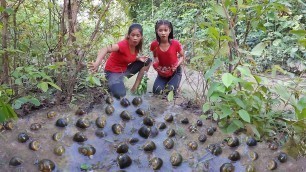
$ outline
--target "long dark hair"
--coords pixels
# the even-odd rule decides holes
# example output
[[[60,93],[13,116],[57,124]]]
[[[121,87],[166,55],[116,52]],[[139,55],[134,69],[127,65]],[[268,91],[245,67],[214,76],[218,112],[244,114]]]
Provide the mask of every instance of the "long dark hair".
[[[131,24],[128,30],[128,33],[126,37],[127,41],[129,38],[129,36],[134,29],[138,29],[142,37],[143,37],[143,29],[141,25],[137,23],[133,23],[132,26]],[[142,51],[143,39],[144,38],[142,38],[137,46],[135,47],[137,52],[141,52]]]
[[[164,25],[168,26],[171,31],[168,38],[168,41],[171,45],[171,39],[172,39],[174,38],[173,33],[173,28],[172,23],[167,20],[158,20],[155,25],[155,29],[156,39],[158,42],[159,44],[160,42],[160,37],[159,37],[157,32],[158,28],[162,25]]]

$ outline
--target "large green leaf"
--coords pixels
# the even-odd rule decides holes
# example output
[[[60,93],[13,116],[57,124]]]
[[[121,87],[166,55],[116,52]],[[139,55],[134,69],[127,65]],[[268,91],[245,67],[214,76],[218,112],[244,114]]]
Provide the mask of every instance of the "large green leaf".
[[[47,83],[56,89],[62,91],[61,88],[54,83],[52,82],[47,82]]]
[[[232,114],[233,112],[229,107],[225,106],[221,106],[221,110],[222,114],[220,114],[220,119],[222,119]]]
[[[251,55],[260,56],[265,48],[266,47],[266,43],[262,42],[261,42],[258,44],[252,49],[251,54]]]
[[[47,92],[48,88],[48,83],[46,82],[41,82],[36,86],[42,90],[42,91]]]
[[[239,116],[245,121],[249,123],[250,123],[250,117],[249,113],[245,110],[242,109],[238,111]]]
[[[202,109],[203,113],[207,112],[210,108],[210,103],[209,102],[205,102],[207,103],[203,104]]]
[[[215,6],[215,11],[221,16],[225,18],[226,18],[226,14],[222,6],[218,5]]]
[[[231,73],[224,73],[222,76],[222,81],[225,86],[228,87],[232,84],[235,78]]]

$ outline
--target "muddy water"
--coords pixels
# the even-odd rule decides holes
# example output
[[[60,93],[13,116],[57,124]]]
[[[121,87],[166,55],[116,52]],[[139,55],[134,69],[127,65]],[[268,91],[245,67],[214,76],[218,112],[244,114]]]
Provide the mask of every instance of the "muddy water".
[[[263,143],[259,143],[255,148],[249,148],[245,143],[245,136],[242,135],[238,136],[241,143],[239,147],[235,148],[230,148],[222,143],[223,139],[228,136],[222,133],[218,129],[212,136],[208,136],[206,143],[200,143],[197,139],[200,133],[206,133],[207,128],[215,125],[208,121],[203,121],[204,125],[198,129],[195,133],[190,133],[187,127],[191,124],[195,124],[200,117],[187,110],[185,110],[171,102],[158,98],[146,95],[140,107],[147,110],[150,116],[155,119],[155,128],[160,122],[164,122],[164,116],[172,114],[175,120],[171,123],[167,123],[167,128],[163,130],[159,130],[159,134],[155,137],[143,138],[138,135],[138,130],[142,125],[143,117],[138,116],[135,112],[138,107],[131,105],[126,108],[122,107],[119,101],[115,100],[113,104],[115,111],[112,115],[106,115],[104,111],[106,104],[104,103],[97,105],[87,114],[83,115],[91,120],[91,126],[86,129],[80,129],[74,125],[80,117],[75,115],[76,109],[62,108],[57,108],[40,111],[16,122],[15,128],[11,131],[5,131],[0,134],[0,171],[38,171],[37,162],[43,159],[51,159],[56,165],[55,171],[81,171],[81,166],[87,165],[91,167],[91,171],[119,171],[120,169],[117,163],[116,145],[133,137],[139,138],[139,142],[134,145],[129,144],[129,150],[127,154],[132,158],[132,166],[123,169],[127,171],[153,171],[149,164],[149,160],[153,157],[160,157],[163,161],[163,165],[159,171],[180,171],[184,172],[193,171],[205,171],[218,172],[222,164],[230,161],[227,157],[232,151],[237,150],[241,155],[241,160],[233,163],[235,167],[235,171],[245,171],[245,165],[252,164],[256,169],[256,171],[268,171],[266,166],[268,161],[277,157],[282,150],[280,149],[275,151],[268,149],[267,144]],[[286,163],[277,162],[279,167],[274,171],[306,171],[305,159],[294,160],[290,156]],[[163,142],[167,137],[166,131],[170,128],[176,130],[176,135],[173,139],[175,143],[173,148],[169,150],[163,146]],[[89,157],[83,155],[78,152],[79,147],[89,144],[96,148],[96,152],[93,156]],[[170,162],[170,156],[172,152],[177,152],[181,154],[183,158],[183,163],[177,167],[173,167]],[[207,150],[207,146],[214,143],[219,143],[222,147],[222,154],[218,156],[214,156]],[[79,131],[84,132],[89,139],[83,143],[78,143],[73,141],[73,135]],[[151,140],[155,142],[157,149],[150,153],[143,151],[142,147],[147,140]],[[95,124],[95,119],[100,116],[107,116],[106,126],[102,129],[98,129]],[[20,156],[24,161],[20,166],[16,167],[9,166],[9,160],[15,156]],[[67,127],[61,128],[55,126],[55,121],[61,117],[69,118],[69,123]],[[111,126],[116,123],[118,123],[124,126],[124,132],[119,135],[112,133]],[[16,138],[20,132],[26,132],[30,135],[30,139],[25,143],[19,143]],[[38,140],[42,146],[38,151],[33,151],[29,149],[30,140]],[[133,118],[129,121],[122,121],[119,115],[123,110],[127,110]],[[66,150],[62,156],[58,156],[53,153],[53,149],[60,145],[64,146]],[[259,159],[252,162],[248,155],[249,150],[256,151],[259,155]],[[196,141],[198,144],[198,149],[194,151],[190,150],[187,145],[189,141]],[[64,136],[60,141],[56,141],[52,140],[52,135],[56,132],[62,132]],[[42,124],[42,128],[37,131],[30,130],[30,124],[37,123]],[[103,130],[107,135],[101,139],[95,135],[96,130]],[[51,110],[57,112],[57,116],[52,119],[48,119],[46,114]],[[181,124],[180,121],[184,117],[188,117],[189,124]],[[131,102],[134,97],[130,96],[128,98]]]

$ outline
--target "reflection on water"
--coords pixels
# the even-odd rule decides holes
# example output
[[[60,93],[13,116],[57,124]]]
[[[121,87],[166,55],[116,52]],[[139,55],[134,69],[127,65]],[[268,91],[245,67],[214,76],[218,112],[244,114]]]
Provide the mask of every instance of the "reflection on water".
[[[154,157],[160,157],[163,161],[163,165],[159,171],[180,171],[184,172],[193,171],[219,171],[221,164],[231,161],[227,157],[232,151],[237,150],[241,155],[241,160],[232,164],[235,166],[236,171],[244,171],[246,164],[255,164],[257,171],[266,171],[266,165],[267,160],[272,159],[280,153],[280,150],[276,151],[269,150],[265,144],[260,144],[254,148],[249,148],[245,145],[244,136],[238,136],[241,142],[241,146],[234,148],[230,148],[221,143],[226,136],[218,130],[212,136],[208,136],[206,143],[200,143],[197,139],[200,134],[206,134],[206,129],[216,124],[211,124],[210,121],[204,121],[203,127],[198,127],[196,133],[190,133],[187,127],[191,124],[197,124],[198,116],[182,109],[180,106],[174,105],[170,102],[153,97],[145,96],[141,107],[149,112],[148,114],[155,120],[154,127],[161,122],[165,122],[163,118],[167,115],[174,115],[174,121],[170,123],[166,122],[167,128],[163,130],[159,130],[156,136],[151,136],[146,140],[138,135],[138,130],[143,124],[143,118],[136,114],[137,107],[131,105],[126,108],[122,107],[119,101],[115,100],[113,104],[115,111],[112,115],[106,115],[105,110],[106,104],[96,104],[90,113],[84,115],[92,121],[90,127],[86,129],[81,129],[75,126],[76,121],[82,116],[75,116],[76,109],[61,108],[59,107],[52,109],[57,112],[56,118],[48,119],[46,113],[50,110],[43,110],[34,114],[18,120],[14,130],[1,133],[0,138],[0,171],[38,171],[37,163],[43,159],[51,159],[56,165],[55,171],[81,171],[81,168],[96,171],[117,171],[120,169],[117,163],[118,152],[116,154],[116,146],[122,142],[128,143],[129,150],[127,154],[132,158],[132,165],[124,170],[129,171],[153,171],[149,164],[149,160]],[[163,142],[167,137],[166,131],[173,128],[177,134],[172,138],[174,141],[174,147],[169,150],[164,147]],[[183,157],[183,163],[177,167],[173,167],[170,162],[170,157],[172,152],[179,152]],[[96,148],[96,153],[92,156],[84,156],[77,150],[83,145],[91,145]],[[213,156],[207,149],[207,145],[217,143],[222,145],[222,154],[218,156]],[[144,152],[142,147],[147,140],[152,140],[156,145],[156,150],[150,153]],[[89,139],[83,143],[78,143],[72,140],[75,133],[82,131]],[[24,160],[23,164],[18,167],[11,167],[8,165],[10,160],[13,156],[19,156]],[[290,169],[301,169],[291,157],[287,163],[279,165],[282,167],[279,171],[290,167]],[[17,140],[17,135],[22,132],[29,133],[30,139],[25,143],[19,143]],[[112,132],[111,126],[116,123],[124,126],[124,130],[122,134],[117,135]],[[28,148],[29,143],[33,140],[38,140],[42,146],[38,151],[33,151]],[[95,120],[104,115],[107,119],[105,127],[100,129],[95,125]],[[68,126],[64,128],[56,127],[55,123],[58,118],[68,118]],[[258,152],[260,158],[256,161],[252,162],[248,156],[249,149]],[[128,121],[122,121],[119,115],[123,110],[128,111],[133,118]],[[54,154],[54,148],[60,146],[65,146],[65,152],[61,157]],[[195,141],[199,144],[197,150],[191,151],[186,144],[190,141]],[[51,138],[55,132],[63,132],[63,137],[59,141],[55,141]],[[30,130],[31,123],[38,123],[42,125],[42,128],[36,131]],[[182,124],[178,121],[185,117],[189,118],[189,124]],[[95,134],[97,130],[102,130],[106,135],[103,137],[99,137]],[[131,138],[136,138],[140,141],[133,145],[127,142]],[[131,96],[127,98],[131,101],[135,97]]]

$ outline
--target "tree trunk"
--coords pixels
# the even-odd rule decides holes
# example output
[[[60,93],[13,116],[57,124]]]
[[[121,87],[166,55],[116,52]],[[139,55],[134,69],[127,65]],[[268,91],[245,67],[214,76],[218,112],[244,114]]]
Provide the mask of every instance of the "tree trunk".
[[[5,52],[2,54],[2,58],[0,62],[1,72],[2,73],[0,77],[0,84],[4,83],[7,84],[9,83],[9,64],[7,48],[9,46],[7,45],[8,39],[8,21],[9,17],[8,13],[4,10],[2,14],[2,21],[3,25],[2,32],[2,50]],[[4,9],[6,9],[7,5],[6,0],[1,0],[1,7]]]

